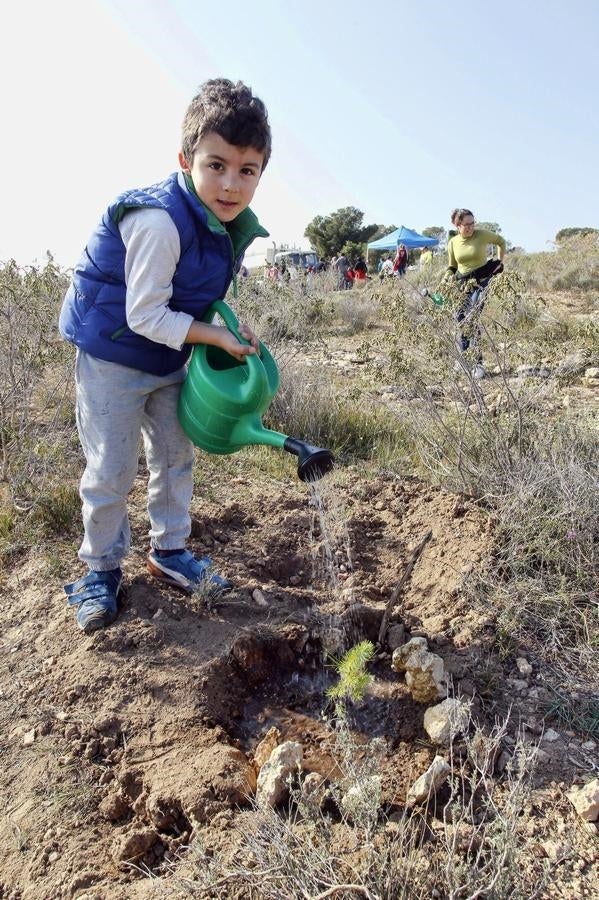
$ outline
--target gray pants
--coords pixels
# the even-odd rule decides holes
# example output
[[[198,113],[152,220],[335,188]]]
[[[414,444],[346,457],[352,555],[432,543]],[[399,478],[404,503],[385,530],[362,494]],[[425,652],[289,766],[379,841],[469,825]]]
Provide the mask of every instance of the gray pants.
[[[193,446],[180,427],[177,417],[177,404],[181,385],[187,371],[183,368],[168,376],[157,376],[96,358],[78,350],[75,373],[77,403],[76,410],[78,432],[87,463],[80,485],[83,521],[85,534],[78,556],[90,569],[105,571],[118,567],[130,548],[130,529],[127,511],[127,498],[138,472],[140,433],[143,437],[149,474],[148,491],[148,511],[151,525],[150,534],[151,546],[161,549],[183,549],[190,532],[191,524],[189,512],[193,489]]]

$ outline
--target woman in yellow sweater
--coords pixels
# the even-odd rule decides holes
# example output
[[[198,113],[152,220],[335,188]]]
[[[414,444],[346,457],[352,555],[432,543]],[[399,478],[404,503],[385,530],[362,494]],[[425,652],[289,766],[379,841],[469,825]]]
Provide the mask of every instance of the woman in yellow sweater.
[[[503,270],[503,262],[506,246],[504,238],[497,234],[481,229],[477,229],[473,213],[469,209],[459,208],[452,211],[451,220],[458,233],[450,239],[447,246],[448,254],[448,266],[446,277],[455,276],[458,281],[474,280],[476,284],[466,293],[465,301],[456,315],[457,322],[461,324],[476,310],[478,316],[482,310],[483,293],[491,278]],[[472,371],[474,378],[482,378],[486,374],[482,364],[482,355],[480,347],[480,332],[477,326],[473,337],[477,350],[477,363]],[[459,333],[458,348],[461,354],[467,351],[471,343],[471,337],[467,332],[467,328],[461,328]],[[487,259],[488,245],[498,246],[498,259]]]

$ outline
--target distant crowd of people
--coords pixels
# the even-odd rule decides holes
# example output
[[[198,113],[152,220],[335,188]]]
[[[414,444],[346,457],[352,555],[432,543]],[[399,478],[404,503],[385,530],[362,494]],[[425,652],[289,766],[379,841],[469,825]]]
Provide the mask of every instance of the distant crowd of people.
[[[343,252],[328,259],[320,259],[316,265],[297,271],[297,267],[290,267],[284,259],[276,263],[265,260],[264,277],[273,282],[287,282],[299,276],[304,278],[330,271],[336,275],[336,289],[347,290],[364,282],[377,273],[381,280],[387,277],[404,277],[410,257],[405,244],[400,244],[394,254],[389,254],[380,258],[375,268],[371,267],[372,276],[369,272],[369,267],[364,257],[360,255],[352,259]],[[433,260],[433,254],[430,248],[421,248],[419,263],[421,268],[431,265]]]

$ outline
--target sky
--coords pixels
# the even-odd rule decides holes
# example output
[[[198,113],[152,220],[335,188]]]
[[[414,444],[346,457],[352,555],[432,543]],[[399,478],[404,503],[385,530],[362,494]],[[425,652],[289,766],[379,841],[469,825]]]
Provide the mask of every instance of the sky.
[[[273,154],[251,205],[275,242],[308,247],[303,229],[315,217],[352,205],[364,212],[364,224],[450,227],[450,210],[463,205],[481,221],[498,222],[506,238],[530,252],[551,249],[556,232],[564,226],[599,226],[599,127],[596,62],[599,39],[599,1],[591,0],[474,3],[430,2],[331,0],[251,0],[30,0],[5,11],[0,73],[2,103],[0,261],[14,258],[20,266],[43,262],[48,250],[62,267],[73,266],[106,205],[122,190],[152,184],[176,170],[182,117],[199,84],[211,77],[246,81],[267,106],[273,134]]]

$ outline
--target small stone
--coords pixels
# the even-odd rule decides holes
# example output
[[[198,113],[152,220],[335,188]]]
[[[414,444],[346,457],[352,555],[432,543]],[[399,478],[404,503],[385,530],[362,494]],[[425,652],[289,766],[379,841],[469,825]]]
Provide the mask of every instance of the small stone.
[[[275,725],[269,729],[264,737],[257,746],[254,752],[254,764],[257,771],[260,771],[263,765],[267,762],[276,746],[279,744],[281,736],[280,730]]]
[[[447,778],[451,771],[451,767],[443,757],[436,756],[426,772],[418,778],[410,788],[407,795],[406,801],[408,805],[424,802],[437,792],[439,788]]]
[[[542,741],[552,743],[560,739],[560,735],[554,730],[550,728],[546,730],[542,737]]]
[[[36,733],[34,728],[27,732],[23,736],[23,746],[31,746],[35,741]]]
[[[313,805],[319,805],[324,798],[326,787],[325,778],[320,774],[316,772],[309,772],[306,776],[302,784],[301,789],[302,795],[307,801]]]
[[[424,715],[424,726],[425,730],[433,742],[439,744],[448,744],[454,735],[466,733],[469,723],[469,709],[467,704],[453,698],[448,698],[441,703],[427,709]]]
[[[392,661],[392,668],[396,671],[406,673],[406,684],[411,694],[412,698],[418,702],[426,703],[447,695],[447,676],[442,658],[428,650],[427,642],[424,637],[413,637],[406,643],[399,647],[393,652]]]
[[[595,778],[581,788],[575,788],[570,791],[566,795],[574,807],[579,816],[584,820],[588,822],[596,822],[599,817],[599,778]]]
[[[288,778],[301,769],[303,754],[301,745],[293,741],[286,741],[275,748],[267,762],[262,767],[258,776],[256,799],[258,805],[273,808],[284,799],[288,792]]]
[[[56,851],[52,851],[48,856],[48,862],[50,863],[54,863],[60,858],[60,854]]]
[[[255,603],[260,606],[264,607],[268,605],[268,602],[265,597],[263,593],[260,589],[257,588],[252,591],[252,597]]]
[[[591,751],[595,749],[596,749],[597,745],[595,741],[591,740],[582,743],[581,747],[582,749]]]
[[[162,608],[158,608],[157,610],[152,617],[152,620],[157,620],[163,617],[164,617],[164,611]]]
[[[516,661],[516,665],[520,673],[526,677],[531,676],[533,669],[530,663],[524,658],[517,658]]]

